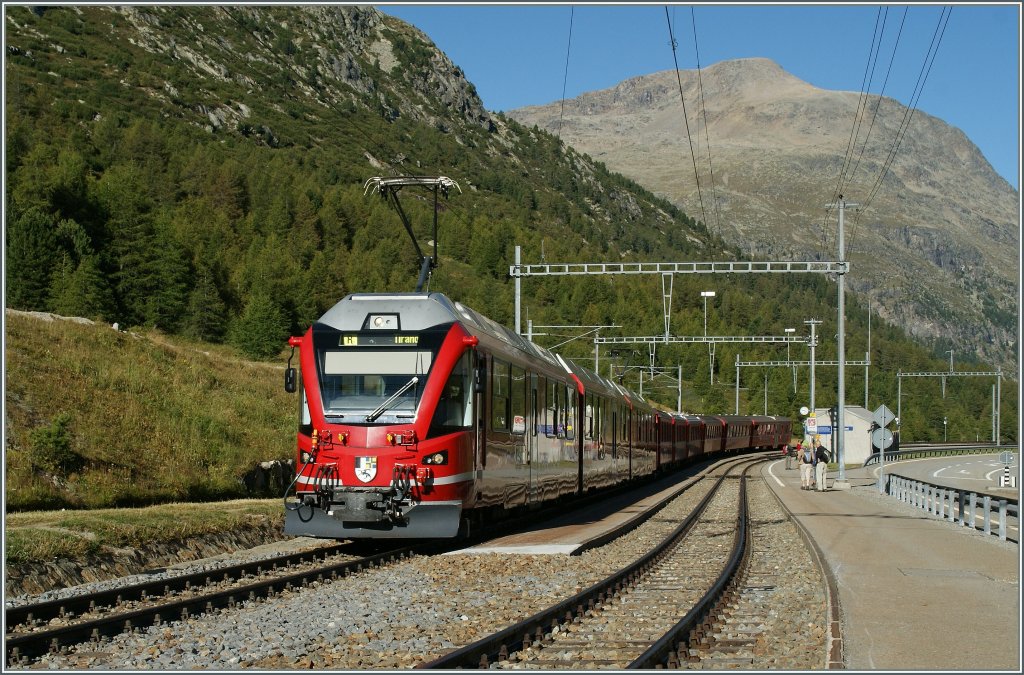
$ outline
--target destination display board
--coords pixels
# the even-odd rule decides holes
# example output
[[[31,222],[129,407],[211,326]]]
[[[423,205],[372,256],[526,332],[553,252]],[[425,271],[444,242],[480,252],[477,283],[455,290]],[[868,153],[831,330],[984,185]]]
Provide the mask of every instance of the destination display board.
[[[346,347],[369,346],[415,346],[419,345],[420,336],[416,334],[409,335],[397,334],[375,334],[341,334],[339,342],[339,346]]]

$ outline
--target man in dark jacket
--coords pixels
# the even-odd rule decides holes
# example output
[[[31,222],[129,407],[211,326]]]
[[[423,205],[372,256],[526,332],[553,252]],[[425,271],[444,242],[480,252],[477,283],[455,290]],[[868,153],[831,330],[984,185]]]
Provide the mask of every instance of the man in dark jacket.
[[[815,452],[815,463],[814,467],[816,487],[816,491],[825,491],[826,485],[826,470],[830,459],[829,454],[825,447],[819,443]]]

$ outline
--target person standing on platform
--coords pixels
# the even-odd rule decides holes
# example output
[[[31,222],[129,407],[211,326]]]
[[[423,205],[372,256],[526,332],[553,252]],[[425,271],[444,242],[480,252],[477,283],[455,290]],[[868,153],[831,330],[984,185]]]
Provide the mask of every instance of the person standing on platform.
[[[812,475],[814,458],[810,447],[804,448],[799,456],[801,475],[801,489],[808,490],[812,489],[813,473]]]
[[[829,454],[825,447],[819,442],[815,454],[815,466],[814,464],[816,486],[817,491],[825,491],[826,487],[826,470],[830,459]]]

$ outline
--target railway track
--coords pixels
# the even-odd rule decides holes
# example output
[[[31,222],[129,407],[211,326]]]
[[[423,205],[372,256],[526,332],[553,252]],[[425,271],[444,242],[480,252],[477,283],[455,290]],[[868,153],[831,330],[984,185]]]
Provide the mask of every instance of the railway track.
[[[656,548],[632,564],[582,592],[519,623],[421,666],[427,668],[580,669],[678,667],[679,645],[716,606],[733,577],[747,567],[750,554],[749,525],[746,501],[746,472],[761,460],[741,462],[743,473],[737,477],[729,466],[693,512]],[[680,608],[691,608],[680,620]]]
[[[213,572],[206,571],[146,582],[110,590],[91,592],[55,600],[10,607],[5,610],[5,656],[7,664],[24,666],[42,654],[62,651],[72,645],[88,642],[97,643],[112,636],[234,606],[241,602],[268,598],[278,593],[345,576],[416,554],[436,553],[468,544],[454,541],[417,544],[400,548],[390,548],[378,554],[363,556],[346,554],[354,545],[349,543],[224,567]],[[469,544],[513,531],[536,518],[556,513],[550,508],[529,516],[518,517],[495,525],[490,532],[472,537]],[[601,499],[600,494],[577,499],[580,508]],[[645,519],[641,516],[610,536],[635,527]]]
[[[558,603],[556,614],[518,637],[542,662],[556,657],[551,649],[537,650],[555,639],[569,642],[587,616],[605,616],[604,646],[615,646],[611,640],[636,641],[606,619],[615,611],[647,610],[674,580],[670,574],[648,589],[648,599],[638,604],[625,579],[579,611],[564,599],[583,592],[616,570],[637,568],[653,547],[689,517],[698,501],[708,502],[704,518],[692,517],[694,529],[710,531],[702,547],[694,534],[687,564],[675,574],[697,577],[693,560],[697,555],[720,566],[730,556],[737,523],[740,479],[722,476],[725,465],[750,463],[748,456],[721,463],[705,477],[680,486],[676,500],[662,505],[645,521],[632,523],[628,533],[578,557],[474,555],[416,555],[399,564],[385,565],[333,581],[323,572],[307,572],[307,589],[290,569],[291,593],[283,579],[277,579],[272,602],[243,602],[244,586],[235,587],[236,608],[207,612],[201,601],[188,609],[189,620],[163,610],[159,627],[123,614],[113,623],[120,635],[81,635],[52,651],[41,640],[35,650],[45,649],[35,664],[23,650],[8,662],[14,668],[88,669],[247,668],[273,669],[320,668],[331,669],[412,668],[488,634],[505,633],[506,652],[517,653],[509,626]],[[814,659],[784,659],[769,667],[802,669],[820,667],[822,648],[807,632],[797,638],[799,625],[776,626],[784,635],[780,641],[767,621],[754,647],[784,651],[791,645],[812,645]],[[763,588],[764,599],[786,616],[800,617],[801,626],[823,625],[812,605],[819,599],[813,594],[771,597],[771,588]],[[654,643],[655,632],[648,631],[645,644],[619,645],[627,655],[604,652],[562,667],[610,667],[606,662],[623,663]],[[657,620],[670,625],[710,586],[710,576],[702,575],[689,592]],[[807,554],[794,529],[777,510],[765,518],[767,528],[786,525],[793,536],[779,544],[781,550],[803,551],[804,559],[794,564],[807,567]],[[685,651],[705,647],[684,631],[685,645],[671,645],[682,668],[698,655],[711,664],[726,657]],[[500,664],[488,655],[491,668],[538,668],[527,661],[509,660]],[[639,614],[635,617],[621,615],[628,627],[654,625]],[[756,575],[746,577],[748,586],[770,586],[772,582]],[[713,483],[733,494],[712,496]],[[755,495],[764,488],[762,481],[753,481]],[[126,620],[132,621],[131,632],[123,633]],[[463,667],[479,667],[480,657]],[[506,598],[498,597],[502,588],[511,594]],[[742,653],[728,658],[754,658]]]
[[[44,653],[58,651],[71,645],[89,641],[96,642],[116,634],[179,619],[248,601],[270,597],[276,593],[343,576],[413,555],[414,547],[393,548],[372,555],[362,556],[348,554],[352,544],[334,546],[225,567],[213,572],[200,572],[56,600],[7,608],[5,612],[5,641],[6,663],[24,665],[31,659]]]

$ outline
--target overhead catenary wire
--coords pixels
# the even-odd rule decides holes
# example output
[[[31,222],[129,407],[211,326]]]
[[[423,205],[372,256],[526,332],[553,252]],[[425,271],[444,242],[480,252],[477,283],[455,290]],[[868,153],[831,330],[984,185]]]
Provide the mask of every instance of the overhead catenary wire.
[[[687,137],[690,149],[702,217],[706,228],[708,224],[700,186],[699,174],[696,163],[696,153],[694,152],[692,139],[690,133],[687,114],[679,70],[676,48],[677,44],[673,33],[671,21],[667,5],[665,11],[668,27],[677,83],[683,108],[683,115]]]
[[[572,33],[574,13],[574,6],[570,6],[570,16],[568,40],[562,90],[560,111],[559,122],[556,136],[560,139],[561,132],[564,114],[566,89],[569,63],[571,48]]]
[[[932,66],[951,14],[952,7],[948,6],[943,8],[919,74],[910,105],[905,112],[903,120],[897,132],[885,162],[862,208],[867,208],[874,199],[895,159],[897,153],[911,121]]]
[[[716,225],[715,235],[721,236],[721,221],[716,188],[715,184],[712,160],[710,136],[703,90],[698,42],[694,11],[691,5],[691,20],[693,31],[697,73],[698,79],[698,90],[700,98],[701,107],[704,124],[705,136],[707,143],[707,151],[708,163],[712,192],[712,196]],[[699,130],[698,132],[698,146],[699,144]]]
[[[851,174],[851,183],[863,158],[869,139],[877,118],[880,105],[888,84],[889,79],[902,34],[909,7],[905,7],[899,28],[895,39],[885,77],[876,99],[870,123],[856,163]],[[853,251],[860,222],[859,216],[862,212],[859,208],[855,213],[847,242],[846,258],[848,259]]]
[[[860,135],[860,131],[863,125],[870,97],[870,91],[885,29],[888,9],[886,7],[883,15],[880,7],[879,16],[876,16],[876,24],[864,80],[862,82],[862,91],[858,103],[858,108],[855,118],[854,133],[852,137],[852,145],[849,149],[846,165],[840,177],[840,185],[837,192],[841,193],[846,192],[853,175],[853,158]],[[882,21],[879,27],[879,17]]]
[[[842,166],[830,201],[825,213],[821,228],[822,239],[821,252],[823,256],[827,248],[827,225],[833,206],[842,195],[843,180],[851,161],[862,118],[862,113],[867,97],[867,92],[870,86],[869,79],[869,74],[872,70],[872,64],[876,57],[876,41],[880,46],[879,31],[879,24],[882,8],[880,7],[877,13],[871,43],[859,94],[857,107]]]

